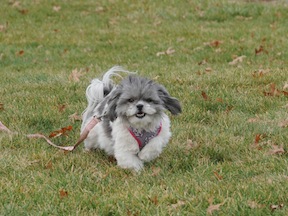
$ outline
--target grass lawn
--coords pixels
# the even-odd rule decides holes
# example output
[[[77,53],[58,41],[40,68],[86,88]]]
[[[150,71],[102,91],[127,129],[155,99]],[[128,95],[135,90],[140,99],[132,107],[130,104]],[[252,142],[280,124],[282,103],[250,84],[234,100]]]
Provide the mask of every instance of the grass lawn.
[[[1,2],[0,13],[0,121],[17,134],[10,135],[0,130],[0,215],[204,215],[288,215],[288,164],[287,159],[288,141],[288,5],[287,1],[210,1],[204,0],[178,1],[88,0],[84,1],[32,0],[9,0]],[[72,153],[66,153],[47,145],[43,139],[28,139],[24,134],[41,133],[47,136],[53,131],[70,125],[74,128],[65,135],[52,138],[55,143],[73,145],[79,136],[81,122],[77,118],[86,107],[85,90],[91,79],[100,76],[113,65],[120,65],[127,69],[155,80],[165,86],[173,96],[179,98],[183,107],[183,114],[171,118],[173,136],[169,144],[160,157],[148,164],[140,174],[118,168],[115,162],[101,151],[85,153],[81,147]]]

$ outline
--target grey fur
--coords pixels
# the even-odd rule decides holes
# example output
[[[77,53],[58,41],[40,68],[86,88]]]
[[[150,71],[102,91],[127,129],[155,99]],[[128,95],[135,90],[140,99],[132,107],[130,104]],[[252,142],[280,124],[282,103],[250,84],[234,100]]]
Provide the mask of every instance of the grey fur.
[[[174,115],[181,113],[181,106],[179,102],[176,98],[171,97],[167,91],[164,86],[160,85],[149,79],[136,76],[129,76],[125,79],[122,82],[110,92],[98,106],[98,113],[103,113],[103,121],[105,125],[105,132],[110,138],[112,129],[111,130],[110,122],[113,122],[119,115],[123,119],[127,118],[126,113],[125,115],[129,103],[133,103],[136,106],[139,101],[144,101],[150,104],[158,111],[156,115],[160,116],[162,112],[166,109]]]

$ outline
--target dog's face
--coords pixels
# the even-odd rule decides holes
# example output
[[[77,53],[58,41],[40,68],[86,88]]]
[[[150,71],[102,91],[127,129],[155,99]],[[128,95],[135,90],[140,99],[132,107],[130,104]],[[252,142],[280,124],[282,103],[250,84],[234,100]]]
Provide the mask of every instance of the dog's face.
[[[181,107],[179,102],[177,99],[170,97],[166,89],[162,86],[148,79],[134,76],[129,76],[128,78],[123,80],[119,86],[108,95],[108,105],[107,114],[111,121],[115,120],[115,118],[119,117],[127,121],[131,125],[138,127],[145,127],[150,124],[154,121],[159,121],[159,118],[161,118],[161,114],[165,109],[169,110],[173,114],[177,114],[181,112]]]

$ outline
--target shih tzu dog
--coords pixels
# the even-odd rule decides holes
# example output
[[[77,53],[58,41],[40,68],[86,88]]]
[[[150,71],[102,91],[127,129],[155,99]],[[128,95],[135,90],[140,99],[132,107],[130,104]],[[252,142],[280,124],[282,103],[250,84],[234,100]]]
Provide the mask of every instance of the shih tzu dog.
[[[112,81],[111,77],[116,75],[120,76],[119,72],[131,73],[118,66],[115,66],[105,73],[102,80],[94,79],[88,87],[86,91],[86,96],[89,104],[83,113],[83,122],[81,128],[82,132],[91,119],[96,116],[100,121],[90,132],[84,142],[85,149],[88,150],[99,148],[105,151],[108,155],[112,155],[116,158],[118,166],[138,171],[142,170],[144,162],[148,162],[159,156],[163,149],[167,144],[171,135],[169,118],[164,111],[168,110],[174,115],[181,113],[181,107],[179,101],[175,98],[171,97],[165,88],[151,80],[130,74],[127,78],[123,79],[120,84],[116,85]]]

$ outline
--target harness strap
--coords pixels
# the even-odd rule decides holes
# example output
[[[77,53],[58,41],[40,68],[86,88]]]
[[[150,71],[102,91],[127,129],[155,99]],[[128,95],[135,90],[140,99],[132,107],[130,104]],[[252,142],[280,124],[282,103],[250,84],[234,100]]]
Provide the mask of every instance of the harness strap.
[[[162,121],[159,126],[156,130],[151,132],[152,131],[144,131],[146,130],[138,131],[137,129],[130,127],[128,129],[129,132],[136,141],[137,141],[140,151],[144,148],[144,146],[148,144],[150,140],[159,135],[162,129]]]

